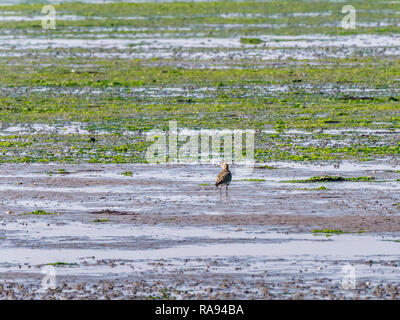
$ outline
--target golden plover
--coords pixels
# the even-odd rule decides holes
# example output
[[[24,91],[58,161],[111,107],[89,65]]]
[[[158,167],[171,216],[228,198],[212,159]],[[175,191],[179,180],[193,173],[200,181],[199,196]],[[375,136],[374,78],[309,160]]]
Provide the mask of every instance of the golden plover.
[[[215,186],[220,188],[220,200],[221,198],[221,190],[224,185],[225,185],[226,189],[226,198],[228,195],[228,186],[231,182],[232,178],[232,175],[230,171],[229,170],[228,164],[224,162],[222,162],[221,165],[222,170],[220,174],[219,173]]]

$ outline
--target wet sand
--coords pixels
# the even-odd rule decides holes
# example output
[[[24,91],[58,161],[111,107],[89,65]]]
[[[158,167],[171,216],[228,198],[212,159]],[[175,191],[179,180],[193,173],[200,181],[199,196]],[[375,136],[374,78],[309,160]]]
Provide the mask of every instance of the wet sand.
[[[232,166],[233,178],[228,199],[221,199],[213,184],[219,169],[216,165],[47,165],[1,164],[0,169],[0,239],[1,243],[0,272],[3,281],[0,290],[1,299],[155,299],[317,299],[398,298],[398,263],[400,221],[397,190],[400,186],[396,164],[375,163],[371,164],[343,163],[339,169],[329,165],[296,165],[292,163],[271,163],[276,169],[256,168],[248,175],[239,166]],[[377,182],[290,183],[284,181],[307,178],[318,175],[340,175],[346,177],[373,176]],[[42,268],[51,264],[56,272],[56,288],[41,292]],[[342,288],[345,266],[355,267],[356,285],[354,289]],[[314,233],[316,229],[342,230],[342,234]],[[28,213],[35,210],[44,210],[52,215],[33,215]],[[240,181],[244,179],[260,179],[260,181]],[[123,176],[126,171],[132,172],[132,176]]]

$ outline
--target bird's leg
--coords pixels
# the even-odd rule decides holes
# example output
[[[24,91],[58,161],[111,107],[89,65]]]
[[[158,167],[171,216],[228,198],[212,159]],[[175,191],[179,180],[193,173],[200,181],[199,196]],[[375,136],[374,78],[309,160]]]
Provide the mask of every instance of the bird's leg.
[[[222,190],[221,189],[223,188],[219,187],[219,192],[220,190],[219,194],[220,192],[220,201],[222,196],[221,194]]]
[[[228,197],[228,185],[226,185],[226,197]]]

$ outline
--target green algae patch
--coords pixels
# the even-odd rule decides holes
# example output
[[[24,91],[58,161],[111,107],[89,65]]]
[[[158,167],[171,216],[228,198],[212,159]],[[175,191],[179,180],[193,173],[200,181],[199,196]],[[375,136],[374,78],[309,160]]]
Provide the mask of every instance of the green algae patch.
[[[97,219],[90,221],[93,223],[97,223],[108,222],[111,220],[107,219]]]
[[[277,167],[266,165],[263,165],[259,166],[255,166],[254,169],[261,169],[259,170],[263,169],[272,170],[278,169]]]
[[[59,215],[59,213],[47,212],[43,210],[37,210],[33,211],[26,214],[37,215]]]
[[[297,190],[312,191],[320,191],[329,190],[331,189],[324,187],[326,186],[322,186],[318,188],[297,188],[293,190]]]
[[[346,234],[358,234],[365,233],[365,231],[363,230],[361,230],[353,232],[346,232],[339,229],[317,229],[312,231],[312,233],[315,235],[321,235],[323,234],[327,236],[328,237],[333,235]]]
[[[122,175],[127,176],[131,176],[134,174],[130,171],[126,171],[122,173]]]
[[[241,38],[240,41],[243,44],[248,44],[257,45],[263,43],[264,41],[258,38]]]
[[[73,173],[71,172],[70,172],[64,169],[57,169],[59,170],[51,171],[47,171],[46,173],[51,176],[52,175],[57,175],[55,174],[63,175],[67,175]]]
[[[317,229],[312,231],[314,233],[334,234],[343,234],[344,232],[342,230],[338,229],[323,229],[325,230],[320,229]]]
[[[266,179],[254,179],[256,178],[252,179],[251,178],[247,179],[242,179],[237,181],[255,182],[266,182]]]
[[[352,177],[332,176],[316,176],[308,179],[290,180],[283,181],[281,182],[288,183],[314,183],[335,182],[344,182],[348,181],[355,182],[368,182],[375,181],[375,177],[363,177],[365,176],[357,177]]]
[[[60,262],[55,262],[53,263],[48,263],[47,265],[56,267],[67,266],[78,266],[78,264],[76,263]]]

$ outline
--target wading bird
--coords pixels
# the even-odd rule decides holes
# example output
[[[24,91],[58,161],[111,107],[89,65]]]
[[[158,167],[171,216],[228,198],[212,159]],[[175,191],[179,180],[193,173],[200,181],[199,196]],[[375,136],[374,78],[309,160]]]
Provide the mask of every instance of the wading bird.
[[[222,170],[220,174],[219,174],[215,185],[217,186],[215,187],[219,187],[220,193],[220,200],[221,198],[221,190],[224,185],[225,185],[226,189],[226,197],[228,197],[228,186],[230,183],[232,179],[232,175],[230,171],[229,172],[228,164],[224,162],[222,162],[221,165]]]

